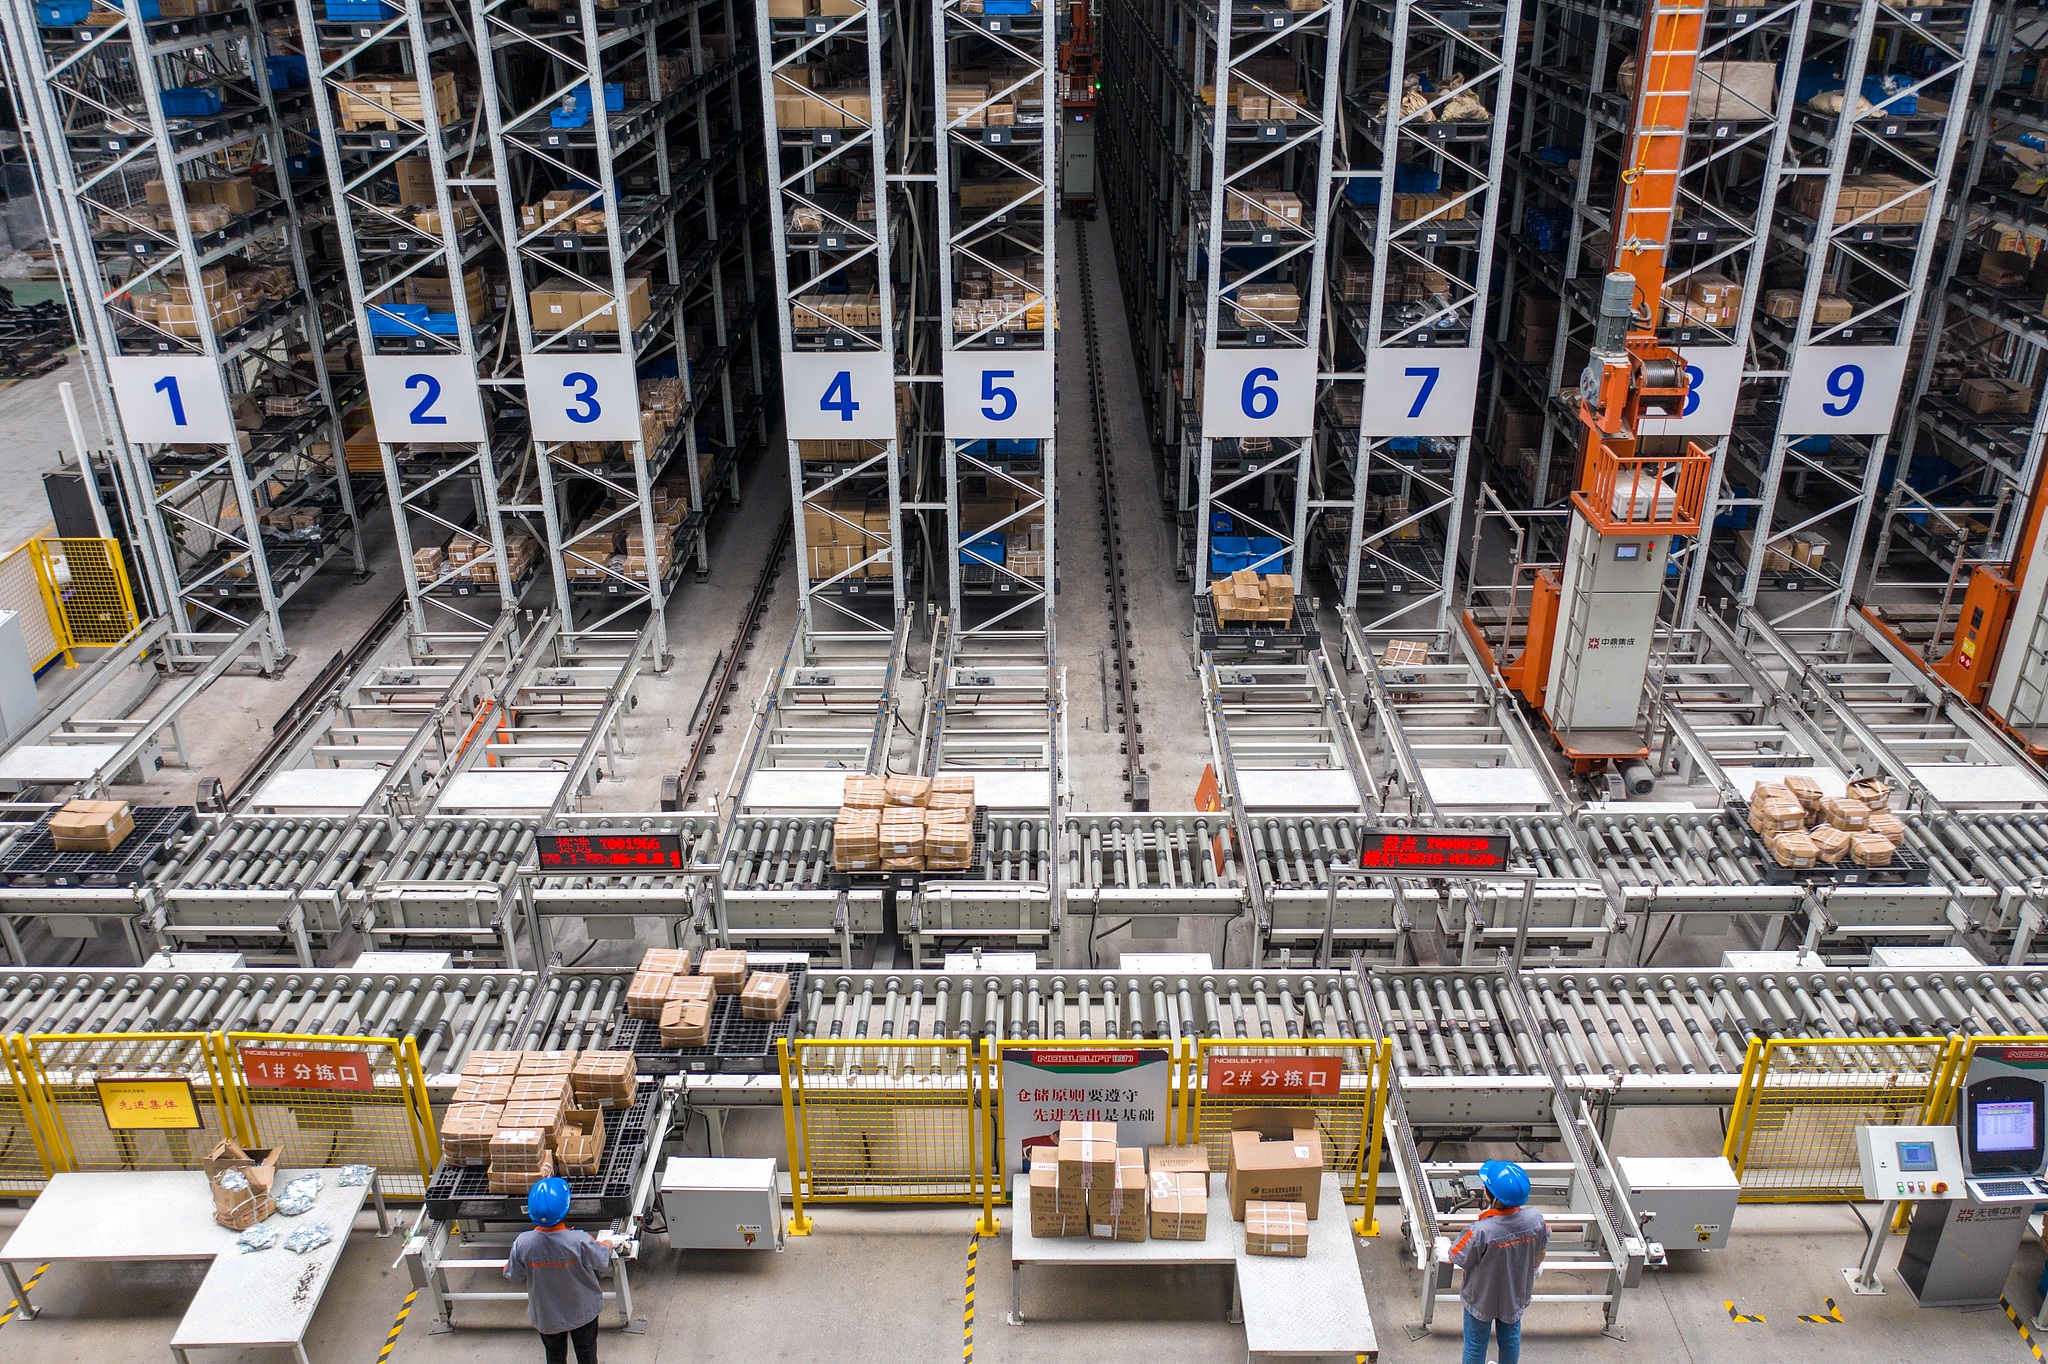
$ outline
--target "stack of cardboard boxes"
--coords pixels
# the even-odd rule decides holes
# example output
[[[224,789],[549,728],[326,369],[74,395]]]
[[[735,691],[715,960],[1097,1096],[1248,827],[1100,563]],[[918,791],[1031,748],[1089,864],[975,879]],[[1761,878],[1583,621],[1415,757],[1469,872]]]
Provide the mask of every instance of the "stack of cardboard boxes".
[[[1247,1107],[1232,1114],[1231,1144],[1226,1186],[1234,1220],[1245,1222],[1247,1254],[1293,1257],[1307,1256],[1309,1223],[1319,1215],[1324,1165],[1323,1147],[1315,1113],[1311,1109]]]
[[[441,1126],[443,1158],[452,1165],[486,1166],[490,1192],[511,1196],[523,1195],[534,1181],[557,1173],[570,1177],[598,1174],[606,1142],[602,1111],[630,1109],[638,1089],[631,1054],[621,1052],[473,1052],[466,1061]]]
[[[820,501],[807,501],[804,508],[805,543],[812,581],[821,581],[852,572],[863,578],[887,578],[892,570],[884,551],[890,542],[890,511],[886,499],[868,500],[857,492],[840,492]],[[853,442],[816,442],[807,444],[845,445]]]
[[[53,846],[60,851],[110,852],[116,850],[135,828],[131,806],[126,801],[74,799],[68,802],[49,817],[48,830]]]
[[[1806,530],[1796,535],[1783,535],[1769,541],[1764,552],[1764,572],[1790,572],[1805,568],[1819,570],[1826,566],[1830,541]],[[1745,563],[1751,556],[1755,543],[1754,528],[1742,528],[1735,537],[1738,554]]]
[[[971,866],[973,845],[974,778],[969,774],[944,774],[934,777],[847,777],[843,786],[842,801],[834,827],[834,867],[841,871],[961,871]]]
[[[1853,221],[1877,225],[1917,225],[1926,223],[1930,195],[1926,187],[1915,189],[1914,183],[1889,173],[1873,173],[1844,177],[1836,202],[1832,225],[1841,226]],[[1827,183],[1825,177],[1801,177],[1792,182],[1790,199],[1794,210],[1810,218],[1818,218],[1823,209]]]
[[[1212,584],[1211,595],[1218,623],[1258,623],[1285,624],[1292,620],[1295,607],[1295,595],[1292,577],[1288,574],[1261,575],[1249,569],[1240,569]]]
[[[1905,836],[1905,824],[1889,811],[1890,786],[1878,778],[1860,778],[1850,784],[1844,797],[1826,797],[1816,780],[1791,773],[1780,782],[1759,782],[1752,791],[1748,822],[1780,865],[1795,868],[1837,865],[1846,858],[1856,866],[1888,867]]]
[[[548,333],[575,330],[616,331],[618,327],[616,299],[609,290],[591,290],[566,277],[547,281],[529,291],[530,314],[535,331]],[[637,329],[651,314],[651,288],[648,276],[636,275],[627,277],[625,303],[628,327]]]

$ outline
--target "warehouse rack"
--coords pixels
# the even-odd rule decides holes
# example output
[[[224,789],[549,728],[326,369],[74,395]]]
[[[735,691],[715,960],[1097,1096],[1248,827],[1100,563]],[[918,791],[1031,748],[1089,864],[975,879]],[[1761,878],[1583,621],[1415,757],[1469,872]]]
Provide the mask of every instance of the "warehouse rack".
[[[1210,580],[1239,568],[1302,575],[1309,499],[1313,373],[1323,314],[1327,235],[1339,112],[1344,9],[1338,5],[1136,0],[1106,6],[1100,156],[1141,385],[1148,394],[1157,437],[1168,454],[1165,486],[1180,525],[1177,566],[1205,597]],[[1285,435],[1237,437],[1205,430],[1200,409],[1205,366],[1301,387],[1302,414]],[[1247,397],[1247,416],[1279,415],[1279,389],[1267,388]]]
[[[1443,549],[1459,540],[1472,445],[1470,409],[1427,435],[1366,434],[1367,405],[1360,384],[1368,367],[1422,367],[1428,383],[1477,384],[1480,339],[1487,334],[1516,54],[1522,24],[1520,0],[1480,5],[1394,0],[1359,7],[1345,35],[1343,86],[1348,137],[1340,148],[1328,267],[1330,323],[1321,340],[1321,368],[1344,379],[1320,388],[1310,537],[1344,607],[1357,610],[1367,598],[1376,629],[1404,620],[1413,628],[1441,627],[1450,608],[1455,558]]]
[[[250,2],[201,13],[197,4],[75,2],[48,6],[8,5],[4,16],[11,80],[26,102],[31,145],[46,185],[96,394],[126,382],[134,392],[108,424],[151,598],[177,622],[181,653],[200,643],[183,636],[235,634],[253,617],[269,626],[261,664],[272,669],[286,649],[280,605],[344,547],[364,572],[356,492],[339,460],[343,414],[358,391],[327,363],[336,319],[321,305],[327,281],[308,258],[304,236],[320,199],[307,167],[305,70],[297,39]],[[209,440],[176,441],[181,427]]]

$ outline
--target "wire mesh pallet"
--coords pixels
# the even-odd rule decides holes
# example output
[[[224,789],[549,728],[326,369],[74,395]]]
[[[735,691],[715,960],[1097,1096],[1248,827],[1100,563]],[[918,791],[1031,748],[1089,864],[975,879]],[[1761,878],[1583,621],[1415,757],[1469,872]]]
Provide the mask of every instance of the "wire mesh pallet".
[[[651,1147],[659,1147],[659,1138],[650,1131],[661,1088],[657,1085],[640,1085],[632,1108],[617,1116],[615,1128],[607,1116],[604,1149],[598,1174],[565,1176],[571,1188],[570,1220],[607,1220],[632,1214],[633,1186]],[[489,1188],[486,1166],[454,1165],[443,1159],[429,1183],[425,1202],[428,1215],[441,1221],[526,1222],[526,1193],[495,1194]]]
[[[135,828],[112,852],[57,850],[48,828],[51,815],[45,815],[28,835],[9,847],[0,863],[0,886],[129,886],[141,884],[166,858],[196,814],[192,806],[140,807],[132,810]]]

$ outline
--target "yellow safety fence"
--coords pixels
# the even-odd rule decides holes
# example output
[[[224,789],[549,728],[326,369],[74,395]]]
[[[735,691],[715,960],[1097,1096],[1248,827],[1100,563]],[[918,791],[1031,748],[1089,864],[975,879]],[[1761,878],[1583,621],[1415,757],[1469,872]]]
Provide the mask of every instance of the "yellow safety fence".
[[[1819,1202],[1860,1200],[1863,1196],[1856,1130],[1865,1126],[1926,1124],[1940,1121],[1962,1072],[1956,1070],[1970,1043],[1938,1036],[1858,1039],[1751,1039],[1729,1122],[1723,1152],[1740,1180],[1742,1202]]]
[[[792,1232],[803,1234],[811,1228],[804,1205],[821,1202],[896,1202],[980,1204],[984,1235],[995,1230],[994,1204],[1010,1201],[1005,1136],[1010,1126],[1010,1101],[1001,1071],[1004,1057],[1023,1051],[1165,1050],[1168,1054],[1163,1128],[1167,1142],[1207,1144],[1214,1169],[1225,1168],[1233,1114],[1250,1106],[1313,1108],[1324,1136],[1326,1167],[1342,1178],[1346,1202],[1364,1205],[1360,1233],[1375,1234],[1382,1122],[1392,1069],[1391,1043],[1381,1040],[1205,1040],[1192,1047],[1159,1041],[1117,1040],[783,1040],[779,1043],[786,1139],[793,1184]],[[1282,1075],[1310,1070],[1325,1081],[1318,1092],[1210,1092],[1211,1063],[1272,1061],[1276,1057],[1316,1062],[1313,1067],[1277,1067]]]
[[[39,669],[61,653],[68,667],[76,664],[71,652],[78,648],[111,646],[120,643],[139,623],[118,541],[76,537],[33,539],[0,556],[0,608],[17,612],[32,667]]]
[[[438,1141],[413,1039],[246,1033],[155,1033],[15,1035],[0,1046],[0,1193],[34,1193],[56,1172],[197,1169],[223,1136],[249,1148],[281,1147],[280,1165],[299,1169],[361,1163],[377,1167],[387,1196],[421,1198],[438,1156]]]

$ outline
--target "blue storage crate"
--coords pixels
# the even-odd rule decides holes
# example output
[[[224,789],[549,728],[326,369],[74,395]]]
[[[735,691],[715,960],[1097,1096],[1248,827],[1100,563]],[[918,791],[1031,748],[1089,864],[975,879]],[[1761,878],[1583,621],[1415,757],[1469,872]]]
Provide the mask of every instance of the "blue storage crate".
[[[1393,453],[1413,455],[1421,453],[1421,437],[1392,437],[1387,440],[1387,449]]]
[[[433,334],[443,336],[453,336],[459,333],[459,320],[454,312],[427,312],[425,320],[425,329]]]
[[[39,24],[48,27],[67,27],[84,23],[90,14],[91,0],[39,0],[36,9]]]
[[[1213,536],[1210,542],[1210,559],[1209,570],[1212,577],[1222,577],[1250,566],[1249,541],[1243,537],[1229,536]]]
[[[1236,529],[1233,515],[1226,510],[1211,510],[1210,517],[1210,533],[1212,537],[1234,535]]]
[[[1917,93],[1911,90],[1912,81],[1904,75],[1867,73],[1863,79],[1862,91],[1864,98],[1881,110],[1897,116],[1911,116],[1917,112]]]
[[[324,176],[324,157],[316,150],[307,153],[288,156],[285,163],[288,176],[294,179],[303,179]]]
[[[166,88],[161,93],[161,106],[166,117],[205,117],[218,114],[224,105],[218,90],[208,87],[187,88]]]
[[[994,16],[1017,16],[1028,15],[1038,12],[1037,0],[983,0],[983,14]]]
[[[1006,563],[1007,535],[998,529],[976,533],[963,540],[960,553],[960,562],[964,565],[982,564],[1000,566]]]
[[[1378,175],[1367,177],[1355,177],[1347,180],[1344,193],[1354,205],[1368,206],[1377,205],[1381,197],[1381,187]]]
[[[367,310],[372,336],[412,336],[428,328],[430,311],[426,305],[387,303],[371,305]]]
[[[1747,530],[1753,522],[1755,508],[1748,506],[1733,506],[1724,508],[1716,513],[1713,523],[1715,529]],[[1730,483],[1723,489],[1723,496],[1732,499],[1740,499],[1752,496],[1751,491],[1744,485]]]
[[[1559,145],[1547,145],[1538,149],[1537,154],[1538,159],[1541,163],[1557,166],[1568,166],[1571,161],[1579,157],[1579,148]]]
[[[1253,536],[1248,542],[1248,551],[1244,567],[1250,568],[1263,575],[1286,572],[1285,543],[1277,537],[1267,536]]]
[[[1806,437],[1792,443],[1789,448],[1800,453],[1811,454],[1827,454],[1831,452],[1832,444],[1831,435],[1815,435]]]
[[[991,444],[991,453],[997,456],[1028,457],[1038,454],[1038,443],[1036,439],[1021,438],[995,439]]]
[[[269,55],[266,59],[266,73],[270,88],[274,90],[285,90],[305,87],[309,82],[308,66],[305,57],[294,54]]]
[[[1439,192],[1441,187],[1441,175],[1436,169],[1426,166],[1396,166],[1394,186],[1396,194],[1434,194]]]
[[[605,109],[609,112],[619,112],[623,110],[625,102],[623,83],[605,83],[604,88]],[[587,112],[591,107],[588,84],[582,84],[572,88],[568,96],[573,108]]]
[[[956,447],[959,453],[971,456],[986,456],[990,442],[984,439],[958,442]]]
[[[396,18],[398,14],[396,7],[383,0],[326,0],[324,11],[326,19],[333,22],[382,21]]]
[[[590,113],[587,106],[575,109],[557,108],[551,114],[551,127],[558,129],[580,129],[589,125]]]

